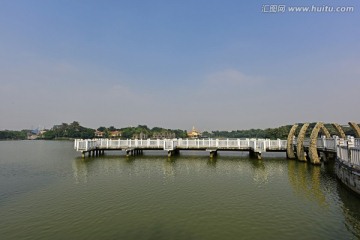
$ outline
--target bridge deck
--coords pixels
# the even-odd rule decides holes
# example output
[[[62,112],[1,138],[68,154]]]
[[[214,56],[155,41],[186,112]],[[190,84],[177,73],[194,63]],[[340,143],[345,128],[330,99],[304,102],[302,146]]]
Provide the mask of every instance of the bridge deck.
[[[74,148],[78,151],[83,153],[97,151],[109,151],[120,150],[125,151],[162,150],[168,152],[190,150],[207,151],[211,154],[218,151],[247,151],[259,154],[266,152],[283,152],[287,151],[287,140],[282,140],[258,139],[252,138],[250,139],[128,139],[124,140],[120,139],[76,139],[74,143]],[[335,154],[338,159],[353,165],[360,166],[360,139],[355,139],[325,138],[324,137],[316,139],[316,148],[318,152],[328,152]],[[311,143],[309,138],[305,138],[303,144],[302,148],[306,151],[309,150]],[[292,145],[293,149],[297,149],[297,139],[295,138]]]
[[[201,150],[224,151],[253,151],[259,153],[269,151],[286,151],[286,140],[255,139],[147,139],[145,140],[141,139],[129,140],[131,139],[123,140],[119,139],[115,140],[111,139],[88,139],[84,140],[80,139],[75,139],[74,147],[77,151],[86,152],[94,150],[125,150],[129,149],[150,150],[163,150],[167,151],[180,150]]]

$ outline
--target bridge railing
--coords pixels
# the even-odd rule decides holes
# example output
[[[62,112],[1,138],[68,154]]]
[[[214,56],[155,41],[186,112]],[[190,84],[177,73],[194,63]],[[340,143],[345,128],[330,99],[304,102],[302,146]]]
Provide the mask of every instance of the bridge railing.
[[[318,149],[325,150],[330,150],[335,152],[336,150],[336,146],[344,144],[344,139],[336,138],[327,138],[321,137],[323,138],[317,138],[316,141],[316,146]],[[311,138],[305,138],[303,142],[303,146],[307,148],[310,147]],[[297,141],[297,140],[294,140],[294,144],[296,147]]]
[[[359,147],[360,149],[360,138],[356,138],[355,140],[354,138],[354,147]]]
[[[178,141],[176,139],[172,140],[164,139],[166,140],[163,140],[164,147],[162,148],[165,150],[175,150],[173,149],[177,148],[178,144]]]
[[[317,147],[318,149],[327,150],[336,151],[337,141],[337,139],[335,138],[326,138],[322,137],[324,138],[318,138],[317,141]]]
[[[177,147],[179,148],[183,148],[187,149],[192,148],[210,148],[229,149],[249,149],[250,145],[250,139],[225,139],[221,140],[217,139],[178,139],[177,142]]]
[[[303,142],[303,146],[305,147],[309,147],[310,145],[310,138],[305,138]]]
[[[279,140],[281,139],[274,140],[266,139],[265,143],[267,151],[268,150],[279,150],[286,149],[287,147],[287,140]]]
[[[338,159],[344,162],[346,162],[350,163],[349,152],[347,146],[338,146],[337,149],[337,155]]]
[[[355,147],[350,149],[351,163],[356,166],[359,167],[360,167],[360,149],[359,147]]]
[[[256,152],[266,152],[266,140],[264,139],[250,139],[249,144],[250,142],[249,148],[250,146],[250,149]]]
[[[287,146],[287,140],[253,139],[145,139],[125,139],[127,140],[119,139],[76,139],[74,142],[74,148],[78,151],[84,152],[99,149],[123,149],[132,148],[155,149],[173,150],[177,148],[190,149],[207,149],[209,148],[229,150],[252,150],[256,152],[266,152],[266,150],[281,150],[285,151]]]
[[[337,146],[337,157],[340,161],[344,162],[353,167],[355,167],[360,168],[360,147],[359,142],[360,144],[360,139],[350,138],[348,138],[348,143],[346,146],[345,144]]]

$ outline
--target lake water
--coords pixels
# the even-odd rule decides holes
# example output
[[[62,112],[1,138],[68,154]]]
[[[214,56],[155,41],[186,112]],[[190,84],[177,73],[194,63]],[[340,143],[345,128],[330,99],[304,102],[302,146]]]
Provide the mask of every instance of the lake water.
[[[180,156],[168,159],[165,152],[146,152],[141,156],[126,158],[122,152],[106,153],[104,157],[81,159],[80,154],[74,151],[72,142],[64,141],[1,141],[0,146],[0,239],[210,239],[358,239],[360,235],[360,198],[347,190],[336,180],[332,164],[317,166],[287,160],[284,154],[266,154],[263,160],[249,159],[246,153],[220,153],[215,160],[211,160],[206,152],[181,152]]]

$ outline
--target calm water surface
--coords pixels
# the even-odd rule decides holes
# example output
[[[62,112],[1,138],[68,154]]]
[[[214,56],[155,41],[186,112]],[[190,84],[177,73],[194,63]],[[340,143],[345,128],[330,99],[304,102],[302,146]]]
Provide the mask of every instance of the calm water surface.
[[[73,143],[64,141],[2,141],[0,147],[0,239],[358,239],[360,235],[360,199],[346,189],[336,180],[331,164],[319,167],[287,160],[284,155],[269,155],[262,160],[250,160],[244,153],[234,153],[220,154],[216,159],[211,161],[205,152],[181,152],[181,156],[169,160],[164,152],[147,152],[142,156],[127,158],[120,152],[114,152],[103,157],[82,160],[72,148]]]

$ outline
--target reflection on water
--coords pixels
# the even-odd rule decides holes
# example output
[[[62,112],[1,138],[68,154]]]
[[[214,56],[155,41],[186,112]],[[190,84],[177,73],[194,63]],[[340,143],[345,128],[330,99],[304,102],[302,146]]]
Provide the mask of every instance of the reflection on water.
[[[320,186],[321,167],[317,166],[313,166],[306,162],[300,162],[292,160],[288,162],[288,172],[289,180],[294,190],[298,195],[307,197],[310,200],[316,201],[319,205],[323,206],[327,206],[325,195],[322,191],[321,184]]]
[[[330,164],[321,167],[295,161],[289,161],[280,155],[265,156],[263,160],[249,159],[247,155],[235,153],[221,154],[212,159],[205,153],[186,153],[169,159],[163,152],[140,156],[128,157],[114,153],[96,158],[81,159],[72,149],[72,143],[62,142],[20,142],[20,147],[26,152],[16,155],[12,143],[0,143],[0,190],[7,193],[0,203],[0,239],[180,239],[269,239],[354,239],[359,236],[360,226],[359,199],[339,185],[335,177]]]

